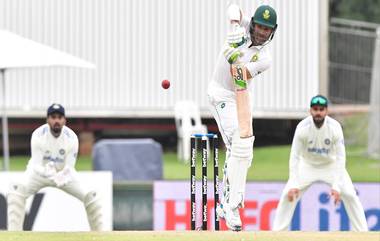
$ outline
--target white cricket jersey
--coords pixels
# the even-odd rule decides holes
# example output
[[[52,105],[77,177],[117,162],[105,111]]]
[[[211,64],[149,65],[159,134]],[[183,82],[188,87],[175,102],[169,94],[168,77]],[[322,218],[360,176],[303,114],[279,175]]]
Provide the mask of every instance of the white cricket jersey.
[[[74,168],[75,166],[78,150],[78,137],[69,127],[63,126],[60,136],[54,137],[51,133],[50,128],[48,124],[44,124],[35,130],[32,135],[31,142],[31,158],[28,163],[28,169],[31,168],[35,169],[39,167],[44,166],[49,162],[54,162],[57,171],[62,170],[66,166]]]
[[[311,115],[300,122],[297,126],[293,140],[291,151],[289,164],[290,174],[290,178],[297,180],[298,178],[297,169],[300,162],[313,167],[313,168],[324,167],[331,164],[332,168],[336,168],[336,183],[345,169],[345,163],[346,159],[343,133],[341,125],[335,120],[328,116],[326,116],[323,124],[319,129],[315,125]]]
[[[226,59],[223,53],[223,48],[218,57],[211,81],[208,87],[208,94],[211,99],[216,102],[222,101],[235,100],[235,96],[234,85],[231,74],[230,69],[230,65]],[[261,73],[270,67],[271,59],[270,55],[267,50],[266,46],[262,47],[261,46],[257,47],[253,46],[249,48],[249,46],[252,44],[249,38],[246,43],[238,47],[238,48],[242,54],[238,61],[245,64],[245,66],[251,74],[252,78]],[[246,27],[247,37],[250,38],[249,28],[249,19],[244,16],[241,26]],[[252,90],[252,84],[250,79],[248,82],[248,89]]]

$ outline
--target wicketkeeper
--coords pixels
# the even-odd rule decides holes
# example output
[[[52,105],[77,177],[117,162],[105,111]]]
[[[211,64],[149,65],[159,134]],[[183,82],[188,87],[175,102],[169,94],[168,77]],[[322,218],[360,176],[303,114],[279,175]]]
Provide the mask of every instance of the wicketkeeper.
[[[311,99],[310,108],[310,116],[301,121],[297,126],[293,140],[289,163],[289,179],[284,189],[279,202],[276,213],[273,226],[273,231],[284,231],[288,230],[297,203],[304,193],[313,183],[321,181],[327,183],[331,188],[331,196],[335,204],[343,201],[354,231],[368,231],[368,227],[366,221],[364,211],[348,173],[345,168],[346,158],[343,133],[341,125],[335,120],[327,115],[328,103],[328,99],[320,94]]]
[[[28,163],[23,179],[11,184],[7,197],[8,207],[8,230],[13,231],[22,231],[25,214],[25,202],[28,197],[35,194],[41,189],[45,187],[56,187],[75,197],[84,203],[91,230],[102,230],[102,213],[98,195],[95,191],[91,191],[85,190],[77,180],[75,166],[78,150],[78,139],[76,134],[69,128],[65,125],[66,121],[64,108],[59,104],[52,104],[47,111],[47,123],[39,127],[33,132],[31,140],[31,158]]]
[[[227,150],[223,181],[224,187],[221,203],[217,208],[217,213],[221,218],[225,218],[228,228],[235,231],[241,230],[242,225],[239,213],[239,208],[244,208],[244,197],[247,171],[251,164],[253,156],[253,148],[254,138],[252,124],[252,119],[250,94],[252,87],[251,79],[268,69],[271,63],[271,59],[266,46],[272,39],[275,33],[277,26],[277,16],[275,10],[271,7],[267,5],[263,5],[257,8],[253,17],[250,19],[245,17],[238,5],[230,5],[228,9],[228,13],[230,24],[230,31],[228,34],[226,43],[221,52],[211,81],[208,88],[209,99],[212,106],[211,110],[216,121]]]

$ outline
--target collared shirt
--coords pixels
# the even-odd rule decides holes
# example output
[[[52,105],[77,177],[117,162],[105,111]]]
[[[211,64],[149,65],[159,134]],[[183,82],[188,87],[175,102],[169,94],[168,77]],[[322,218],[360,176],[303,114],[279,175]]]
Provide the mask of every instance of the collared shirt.
[[[31,142],[31,158],[28,163],[28,168],[33,168],[41,166],[45,166],[48,162],[54,162],[57,171],[62,170],[66,166],[74,168],[75,166],[78,150],[78,137],[69,127],[63,126],[61,133],[58,137],[54,137],[51,132],[48,124],[44,124],[35,130],[32,135]]]
[[[217,61],[216,66],[213,73],[211,81],[208,87],[208,95],[215,101],[227,101],[231,99],[235,99],[234,83],[233,82],[230,70],[231,65],[229,64],[224,55],[222,50],[219,55]],[[238,47],[239,50],[242,54],[238,61],[241,63],[243,63],[250,73],[253,78],[269,68],[271,63],[271,58],[266,47],[258,46],[260,47],[253,46],[249,48],[252,40],[248,39],[248,41],[242,45]],[[245,16],[240,26],[244,26],[246,28],[247,36],[249,37],[249,20]],[[253,85],[252,80],[248,80],[248,87],[251,91]]]
[[[298,166],[300,162],[304,162],[305,164],[315,168],[325,167],[330,165],[334,168],[336,168],[336,178],[333,186],[338,189],[337,185],[345,169],[346,158],[343,133],[341,125],[337,121],[326,115],[323,125],[318,129],[315,125],[311,115],[300,122],[297,126],[293,140],[289,163],[290,175],[290,179],[293,179],[297,183],[299,177],[298,170]]]

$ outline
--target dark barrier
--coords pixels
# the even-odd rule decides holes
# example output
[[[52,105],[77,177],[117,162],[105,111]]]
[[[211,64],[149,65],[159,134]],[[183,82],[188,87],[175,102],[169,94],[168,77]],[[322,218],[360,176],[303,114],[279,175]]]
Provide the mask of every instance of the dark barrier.
[[[118,183],[113,185],[113,226],[114,230],[153,230],[153,182],[141,182],[135,183],[130,181],[125,183]]]

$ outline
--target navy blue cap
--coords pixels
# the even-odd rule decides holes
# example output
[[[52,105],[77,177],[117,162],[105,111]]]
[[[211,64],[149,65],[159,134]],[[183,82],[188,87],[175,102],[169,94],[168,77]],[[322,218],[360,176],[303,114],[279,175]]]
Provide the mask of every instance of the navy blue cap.
[[[64,116],[65,116],[65,110],[63,106],[59,104],[55,103],[52,104],[52,105],[48,107],[47,112],[47,116],[48,116],[54,113],[58,113]]]

